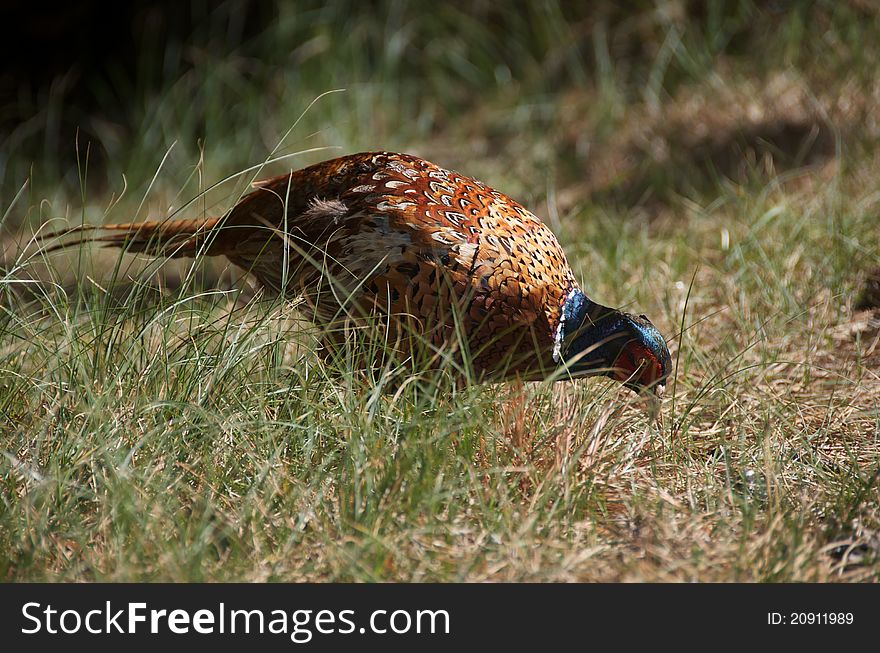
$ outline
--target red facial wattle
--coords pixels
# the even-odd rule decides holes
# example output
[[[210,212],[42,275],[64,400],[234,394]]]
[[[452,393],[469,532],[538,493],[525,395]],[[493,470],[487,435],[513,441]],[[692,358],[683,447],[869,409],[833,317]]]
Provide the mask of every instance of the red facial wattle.
[[[637,385],[643,387],[653,387],[656,382],[663,377],[663,370],[661,364],[649,348],[638,342],[631,342],[622,349],[614,364],[614,376],[618,381],[631,385]]]

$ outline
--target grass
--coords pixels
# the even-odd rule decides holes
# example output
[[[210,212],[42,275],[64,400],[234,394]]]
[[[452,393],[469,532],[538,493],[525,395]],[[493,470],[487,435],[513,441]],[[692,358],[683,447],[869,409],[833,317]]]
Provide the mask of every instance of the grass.
[[[629,9],[568,15],[562,3],[548,2],[493,29],[491,5],[476,3],[472,16],[452,4],[430,22],[407,3],[389,5],[383,21],[337,5],[282,15],[263,41],[171,79],[158,94],[132,107],[133,135],[96,166],[80,141],[80,166],[58,172],[43,154],[10,156],[3,188],[26,187],[16,200],[5,194],[5,270],[0,277],[0,575],[6,580],[336,580],[877,581],[880,574],[880,321],[876,312],[854,310],[861,279],[878,264],[877,91],[873,64],[880,28],[860,3],[798,3],[768,18],[751,3],[708,3],[706,12],[675,2],[666,14],[641,1]],[[644,311],[669,339],[677,369],[657,421],[629,391],[599,379],[553,384],[456,385],[443,376],[387,392],[386,378],[355,373],[348,358],[322,362],[295,307],[255,296],[246,281],[213,262],[156,264],[93,248],[45,258],[26,241],[38,226],[140,219],[182,209],[185,216],[221,213],[244,191],[253,171],[200,195],[211,183],[276,155],[322,146],[408,150],[477,177],[525,202],[557,232],[584,287],[596,300]],[[268,165],[263,175],[334,156],[334,149]],[[284,47],[298,66],[284,65],[252,49]],[[297,117],[318,94],[340,86],[349,90],[323,98],[297,123]],[[358,334],[354,347],[376,346],[369,334]],[[803,126],[800,132],[768,129],[779,124]]]

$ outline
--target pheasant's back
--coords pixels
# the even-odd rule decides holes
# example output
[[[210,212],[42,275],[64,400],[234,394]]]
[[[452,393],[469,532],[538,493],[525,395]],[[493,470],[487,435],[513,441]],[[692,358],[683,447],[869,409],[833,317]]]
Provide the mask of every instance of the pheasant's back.
[[[413,156],[382,152],[356,154],[328,161],[259,183],[257,190],[241,200],[223,222],[223,253],[272,289],[306,296],[316,322],[331,323],[344,316],[357,319],[370,312],[393,316],[392,327],[404,324],[438,344],[448,342],[457,324],[463,329],[478,367],[494,366],[497,360],[517,350],[528,351],[531,365],[537,348],[547,365],[564,298],[577,286],[556,236],[535,216],[512,199],[478,181]],[[400,335],[392,328],[389,338]]]

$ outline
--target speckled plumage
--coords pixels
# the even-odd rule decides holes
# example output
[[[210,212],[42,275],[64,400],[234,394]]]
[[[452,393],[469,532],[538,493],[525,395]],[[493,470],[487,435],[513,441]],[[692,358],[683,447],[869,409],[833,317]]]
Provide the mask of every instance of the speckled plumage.
[[[221,218],[102,226],[118,232],[95,240],[161,256],[221,255],[254,275],[267,289],[305,298],[307,315],[321,326],[377,315],[383,318],[387,341],[406,356],[412,342],[407,335],[414,331],[438,348],[455,341],[456,323],[463,330],[477,376],[543,378],[557,366],[563,304],[578,287],[559,242],[543,222],[514,200],[478,181],[410,155],[379,151],[341,157],[256,183],[254,189]]]

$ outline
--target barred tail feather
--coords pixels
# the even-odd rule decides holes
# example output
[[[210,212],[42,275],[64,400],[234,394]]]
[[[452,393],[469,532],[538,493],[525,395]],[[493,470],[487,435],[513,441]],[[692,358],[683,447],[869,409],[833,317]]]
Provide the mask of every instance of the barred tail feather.
[[[91,235],[50,246],[44,249],[44,253],[49,253],[88,242],[101,243],[106,247],[115,247],[131,253],[143,253],[159,257],[194,257],[199,254],[208,255],[216,255],[224,253],[216,250],[214,241],[218,233],[213,231],[219,222],[220,218],[204,219],[151,221],[102,225],[86,225],[52,233],[39,237],[43,241],[54,238],[63,238],[71,235],[97,231],[117,232],[103,235]]]

